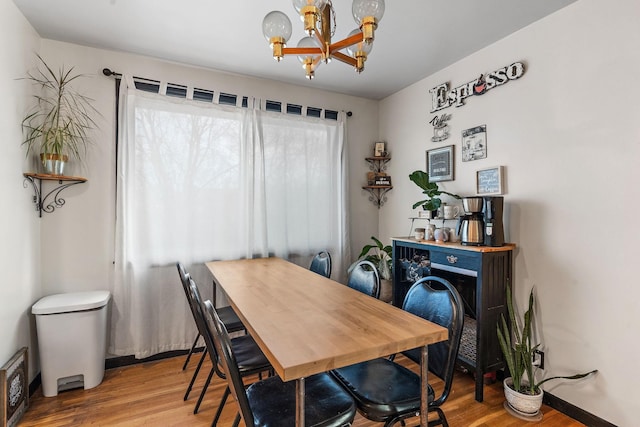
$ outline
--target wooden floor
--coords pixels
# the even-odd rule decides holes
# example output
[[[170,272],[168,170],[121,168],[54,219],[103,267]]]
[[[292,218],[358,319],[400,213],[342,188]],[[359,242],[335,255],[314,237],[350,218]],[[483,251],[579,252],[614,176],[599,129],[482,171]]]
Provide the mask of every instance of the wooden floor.
[[[224,382],[217,377],[213,380],[199,413],[194,416],[193,409],[206,374],[202,373],[188,401],[183,402],[183,396],[195,366],[195,360],[185,372],[181,370],[185,357],[178,357],[154,362],[107,370],[103,381],[98,387],[88,390],[77,389],[59,393],[57,397],[44,398],[40,388],[32,396],[30,407],[18,425],[22,427],[37,426],[57,427],[62,426],[210,426],[217,404],[225,386]],[[539,422],[526,422],[509,415],[503,407],[504,397],[501,382],[485,386],[484,402],[478,403],[473,399],[474,383],[472,376],[456,372],[453,391],[443,408],[451,427],[489,427],[530,426],[563,427],[583,426],[584,425],[547,406],[543,406],[543,420]],[[236,412],[236,404],[231,397],[223,412],[220,427],[231,426]],[[370,427],[383,425],[366,420],[358,415],[353,425],[357,427]],[[396,360],[414,369],[415,365],[400,356]],[[407,425],[417,425],[417,417],[415,422]],[[210,371],[207,365],[205,371]]]

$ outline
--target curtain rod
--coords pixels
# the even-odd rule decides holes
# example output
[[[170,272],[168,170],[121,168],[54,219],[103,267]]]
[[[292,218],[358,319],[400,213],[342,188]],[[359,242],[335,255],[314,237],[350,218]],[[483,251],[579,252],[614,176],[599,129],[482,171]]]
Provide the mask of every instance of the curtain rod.
[[[113,76],[116,79],[121,79],[123,74],[115,72],[108,68],[103,68],[102,72],[105,76],[109,77]],[[351,117],[353,114],[350,110],[346,112],[347,117]]]
[[[119,79],[122,77],[122,74],[113,71],[108,68],[104,68],[102,71],[105,76],[109,77],[113,76],[114,78]]]

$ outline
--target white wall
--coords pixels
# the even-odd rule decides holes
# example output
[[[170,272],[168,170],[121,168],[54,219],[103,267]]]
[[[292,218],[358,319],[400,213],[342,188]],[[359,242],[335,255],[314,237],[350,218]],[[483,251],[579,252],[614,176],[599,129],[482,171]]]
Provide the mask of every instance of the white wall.
[[[35,326],[30,310],[31,305],[42,296],[54,293],[108,288],[112,278],[115,185],[115,92],[113,79],[103,76],[101,71],[105,66],[119,72],[248,96],[354,112],[348,120],[348,154],[353,164],[349,189],[352,194],[349,208],[353,253],[357,254],[364,241],[377,230],[378,211],[371,205],[363,202],[366,198],[361,189],[367,167],[364,160],[377,136],[377,102],[370,100],[164,62],[148,58],[41,39],[11,2],[0,2],[0,93],[0,130],[6,149],[0,160],[0,176],[6,189],[3,195],[4,207],[0,211],[0,217],[5,225],[0,260],[4,276],[0,290],[0,363],[6,360],[22,346],[29,346],[31,353],[31,378],[39,371]],[[96,132],[95,144],[84,167],[72,166],[66,173],[87,177],[87,183],[68,188],[61,194],[67,204],[40,219],[34,210],[31,188],[23,188],[22,172],[32,170],[32,163],[24,157],[24,148],[20,147],[22,118],[30,105],[31,87],[25,82],[15,81],[36,65],[34,52],[38,52],[54,69],[62,65],[74,66],[76,71],[91,76],[78,88],[94,99],[102,117],[98,119],[99,128]],[[44,191],[52,184],[44,183]]]
[[[35,57],[33,53],[39,50],[39,38],[33,29],[11,1],[0,1],[0,94],[0,135],[3,153],[0,157],[0,182],[3,188],[0,212],[0,223],[2,227],[0,249],[0,270],[2,274],[0,281],[0,365],[4,364],[19,348],[26,346],[32,347],[34,334],[31,333],[34,326],[30,314],[30,306],[40,297],[39,274],[39,224],[32,200],[32,189],[23,187],[23,164],[26,158],[20,144],[22,140],[21,123],[27,99],[31,92],[31,87],[26,82],[15,79],[22,77],[34,62]],[[33,362],[31,364],[31,378],[35,375]]]
[[[638,77],[640,73],[640,3],[636,0],[619,0],[614,7],[600,0],[582,0],[383,100],[380,107],[380,137],[394,146],[394,160],[390,166],[395,185],[388,206],[381,210],[380,233],[383,238],[407,235],[412,204],[420,198],[420,191],[407,177],[415,169],[425,170],[425,150],[455,143],[455,180],[440,186],[459,195],[475,195],[474,171],[502,164],[506,169],[507,238],[518,245],[515,258],[515,288],[518,306],[524,307],[529,290],[535,285],[538,298],[539,334],[546,356],[545,377],[599,368],[596,377],[580,382],[552,381],[544,386],[547,391],[602,418],[622,426],[636,425],[640,403],[636,386],[640,377],[635,365],[640,348],[636,315],[640,312],[640,290],[637,286],[637,238],[640,234],[640,222],[633,220],[640,208],[640,168],[640,114]],[[438,144],[432,141],[430,88],[447,81],[454,87],[517,60],[527,63],[525,76],[478,97],[467,98],[465,106],[442,110],[453,115],[450,121],[452,138]],[[464,163],[461,159],[461,130],[486,123],[488,158]]]
[[[42,256],[43,286],[46,293],[87,289],[106,289],[111,280],[113,255],[115,159],[114,140],[115,95],[114,80],[102,75],[102,69],[107,67],[117,72],[230,93],[353,112],[353,116],[348,119],[348,146],[352,165],[350,188],[352,198],[349,212],[355,253],[377,228],[377,211],[371,204],[362,209],[364,197],[359,190],[364,181],[366,165],[363,159],[376,139],[377,102],[364,99],[263,80],[184,66],[134,55],[102,50],[49,40],[42,40],[42,54],[47,62],[56,67],[60,64],[73,65],[78,72],[92,75],[91,80],[85,80],[83,90],[96,101],[96,106],[103,116],[99,122],[100,128],[96,134],[96,142],[84,169],[69,170],[69,173],[87,177],[88,182],[65,191],[67,203],[62,209],[43,218]]]

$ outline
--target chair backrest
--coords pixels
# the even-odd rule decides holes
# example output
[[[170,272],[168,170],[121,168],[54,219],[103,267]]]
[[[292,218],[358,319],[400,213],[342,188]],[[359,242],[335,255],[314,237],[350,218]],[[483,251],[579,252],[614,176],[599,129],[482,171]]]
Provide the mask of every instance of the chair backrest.
[[[428,360],[428,369],[444,381],[445,385],[442,394],[434,403],[437,407],[444,402],[450,392],[453,380],[453,375],[461,339],[464,320],[464,309],[461,297],[453,285],[446,280],[435,276],[427,276],[417,281],[409,290],[404,300],[403,309],[414,314],[439,325],[448,328],[449,340],[429,345]]]
[[[186,271],[183,265],[178,261],[176,264],[185,295],[193,317],[199,332],[201,328],[198,324],[197,314],[195,310],[193,299],[190,292],[189,285],[190,275]]]
[[[205,313],[205,306],[203,302],[198,288],[193,279],[189,278],[189,295],[192,301],[194,316],[199,333],[204,339],[207,351],[209,355],[216,374],[222,378],[225,378],[224,370],[220,370],[220,357],[216,349],[214,337],[207,325]]]
[[[331,267],[332,269],[331,257],[329,253],[325,251],[322,251],[315,255],[313,259],[309,268],[312,271],[316,273],[324,276],[328,278],[331,276]]]
[[[356,264],[354,268],[350,272],[347,285],[351,288],[378,299],[380,294],[380,279],[378,271],[374,264],[369,261],[363,260]]]
[[[206,323],[208,333],[215,336],[214,342],[217,354],[221,355],[220,360],[223,370],[227,373],[226,377],[230,390],[234,397],[239,407],[243,419],[246,426],[255,426],[253,414],[250,407],[243,380],[239,370],[236,358],[232,350],[231,341],[225,326],[220,319],[211,302],[212,301],[205,301]]]

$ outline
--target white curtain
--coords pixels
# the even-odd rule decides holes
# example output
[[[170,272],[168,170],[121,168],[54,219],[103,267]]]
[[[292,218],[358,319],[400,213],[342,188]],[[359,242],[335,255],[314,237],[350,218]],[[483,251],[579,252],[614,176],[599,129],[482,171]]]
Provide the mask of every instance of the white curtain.
[[[347,253],[344,120],[331,121],[187,100],[135,90],[131,78],[122,78],[120,94],[117,193],[116,254],[110,353],[141,358],[165,351],[189,348],[196,332],[175,267],[176,260],[184,263],[206,298],[211,298],[211,278],[203,263],[209,260],[247,258],[275,255],[306,266],[315,252],[329,250],[334,261],[333,278],[343,281]]]

